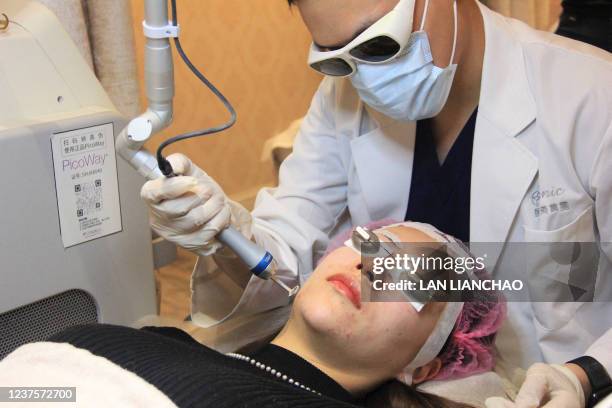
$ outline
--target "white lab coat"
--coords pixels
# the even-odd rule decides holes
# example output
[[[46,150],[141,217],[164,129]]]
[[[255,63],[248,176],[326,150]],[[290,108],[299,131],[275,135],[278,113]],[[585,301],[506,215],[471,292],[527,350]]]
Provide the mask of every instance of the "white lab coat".
[[[612,58],[610,54],[587,45],[535,30],[515,20],[505,18],[481,5],[486,34],[486,47],[480,100],[474,140],[470,218],[470,242],[550,242],[561,241],[600,242],[604,253],[599,260],[596,299],[612,301],[612,126]],[[275,255],[283,280],[293,284],[307,280],[332,235],[344,227],[384,219],[404,220],[409,197],[415,140],[415,123],[396,122],[364,106],[349,80],[326,78],[315,96],[295,143],[294,152],[281,167],[279,188],[261,190],[253,213],[255,240]],[[509,306],[509,317],[498,338],[498,347],[506,358],[524,367],[536,361],[562,362],[586,353],[588,348],[612,326],[612,302],[558,304],[514,303]],[[211,274],[196,266],[193,283],[193,317],[195,322],[206,326],[231,318],[287,305],[286,295],[272,283],[252,278],[245,289],[217,271]],[[504,251],[488,255],[489,270],[494,272],[512,266]],[[535,209],[557,201],[564,202],[564,211],[536,216]],[[612,356],[600,354],[596,355],[612,373]],[[609,354],[612,349],[612,330],[607,341]],[[536,271],[535,265],[525,265],[526,270]],[[538,192],[542,198],[534,202]]]

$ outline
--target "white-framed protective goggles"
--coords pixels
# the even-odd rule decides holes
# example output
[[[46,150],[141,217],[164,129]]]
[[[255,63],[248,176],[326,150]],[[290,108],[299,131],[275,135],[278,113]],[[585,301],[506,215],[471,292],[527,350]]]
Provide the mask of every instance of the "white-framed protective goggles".
[[[409,43],[413,23],[415,4],[415,0],[400,0],[395,8],[381,18],[345,46],[336,50],[321,50],[314,42],[311,45],[308,63],[311,68],[325,75],[339,77],[348,77],[355,73],[356,69],[355,61],[371,64],[382,64],[392,60],[402,53]]]
[[[358,253],[362,258],[362,275],[370,282],[376,280],[371,276],[370,267],[373,259],[392,257],[401,253],[416,257],[434,257],[452,258],[456,257],[467,258],[472,257],[454,238],[442,233],[430,225],[414,222],[404,222],[383,227],[373,231],[365,227],[358,226],[353,231],[350,238],[343,244]],[[421,311],[427,303],[434,301],[455,301],[456,296],[452,296],[444,291],[440,292],[435,289],[415,289],[388,293],[384,291],[369,291],[365,289],[369,284],[362,286],[362,296],[369,301],[406,301],[412,305],[417,312]],[[406,270],[394,268],[386,269],[384,274],[377,275],[377,282],[389,282],[411,281],[419,288],[419,280],[424,282],[449,279],[449,271],[432,271],[420,266],[409,274]],[[430,237],[432,242],[413,243],[408,245],[401,242],[400,238],[388,230],[396,226],[408,226],[420,231]],[[477,279],[472,270],[466,270],[465,279]],[[380,240],[378,235],[385,237],[388,241]]]

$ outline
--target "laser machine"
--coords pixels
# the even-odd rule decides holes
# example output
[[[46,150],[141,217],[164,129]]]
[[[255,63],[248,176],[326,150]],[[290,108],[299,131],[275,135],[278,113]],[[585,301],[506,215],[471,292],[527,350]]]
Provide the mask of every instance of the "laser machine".
[[[151,236],[146,207],[138,195],[143,178],[115,154],[115,139],[127,121],[119,114],[93,73],[54,14],[38,2],[27,0],[1,0],[0,5],[0,75],[0,177],[0,358],[24,343],[43,339],[71,325],[98,322],[130,325],[142,317],[157,314],[152,255]]]

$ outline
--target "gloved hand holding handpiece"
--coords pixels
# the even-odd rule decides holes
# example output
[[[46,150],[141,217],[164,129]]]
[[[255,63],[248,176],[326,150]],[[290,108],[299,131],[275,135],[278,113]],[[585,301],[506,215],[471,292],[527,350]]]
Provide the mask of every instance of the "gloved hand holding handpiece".
[[[250,213],[241,205],[229,199],[218,184],[202,170],[182,154],[173,154],[167,158],[177,176],[169,178],[164,177],[149,181],[141,188],[141,196],[150,207],[151,225],[155,232],[163,238],[200,255],[208,256],[214,253],[222,246],[215,238],[220,232],[231,225],[248,238],[251,237],[252,218]]]
[[[527,371],[525,379],[514,402],[508,400],[500,397],[494,397],[486,400],[486,408],[492,408],[585,408],[585,391],[581,382],[575,373],[567,366],[552,364],[536,363],[530,367]]]
[[[150,208],[151,226],[156,233],[167,240],[203,256],[212,255],[223,246],[217,237],[229,245],[246,264],[253,274],[263,279],[270,279],[285,290],[291,298],[298,292],[299,286],[291,288],[276,277],[274,262],[270,254],[250,242],[252,221],[251,215],[244,207],[228,198],[218,184],[202,170],[182,154],[173,154],[166,159],[173,168],[174,177],[161,177],[147,182],[141,189],[141,196]]]

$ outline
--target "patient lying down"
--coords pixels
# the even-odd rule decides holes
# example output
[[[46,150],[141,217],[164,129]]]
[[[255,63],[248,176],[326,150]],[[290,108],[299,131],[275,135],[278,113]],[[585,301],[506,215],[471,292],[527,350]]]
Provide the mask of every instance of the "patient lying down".
[[[196,342],[185,333],[175,329],[146,328],[141,330],[105,325],[74,327],[54,337],[51,342],[67,343],[104,358],[153,385],[179,407],[286,407],[295,406],[322,407],[352,406],[391,407],[462,407],[466,405],[417,391],[415,386],[428,381],[464,377],[492,370],[494,363],[494,336],[504,317],[506,307],[497,296],[489,296],[486,301],[465,303],[452,314],[453,303],[430,302],[419,312],[408,302],[360,302],[361,256],[350,248],[342,246],[328,253],[318,266],[295,299],[289,319],[280,333],[267,345],[254,353],[223,355]],[[406,242],[430,242],[438,240],[409,223],[385,229]],[[383,230],[376,230],[382,240],[387,240]],[[12,360],[10,355],[0,366],[5,365]],[[450,325],[443,320],[453,318]]]

